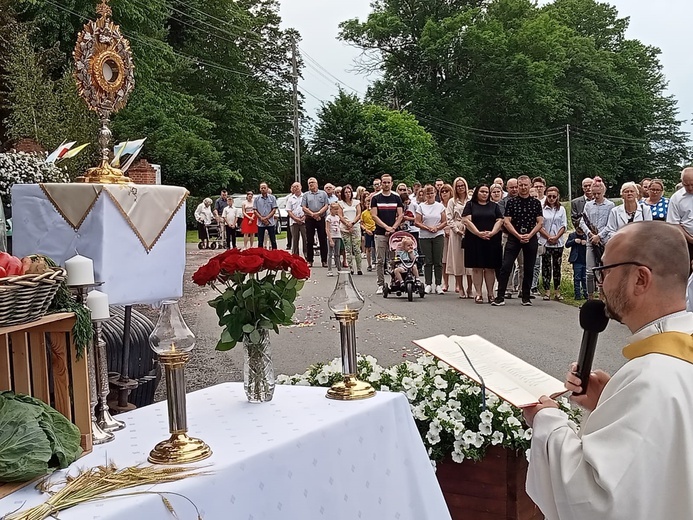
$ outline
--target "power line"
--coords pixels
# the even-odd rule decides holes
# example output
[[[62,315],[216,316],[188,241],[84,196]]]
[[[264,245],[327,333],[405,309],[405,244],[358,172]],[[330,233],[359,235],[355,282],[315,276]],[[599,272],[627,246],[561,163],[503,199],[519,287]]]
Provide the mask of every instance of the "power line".
[[[580,127],[573,127],[578,131],[584,132],[588,134],[591,134],[597,137],[602,138],[609,138],[626,141],[630,141],[640,143],[646,143],[650,142],[646,139],[626,137],[617,136],[605,134]]]

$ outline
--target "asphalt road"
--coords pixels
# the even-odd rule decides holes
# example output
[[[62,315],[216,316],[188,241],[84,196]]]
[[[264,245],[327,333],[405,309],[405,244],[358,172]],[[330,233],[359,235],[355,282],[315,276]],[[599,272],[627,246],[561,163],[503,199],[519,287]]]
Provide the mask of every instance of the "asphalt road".
[[[518,299],[506,300],[505,307],[477,304],[471,299],[459,299],[454,292],[441,295],[434,294],[408,302],[405,297],[375,295],[377,275],[364,271],[364,276],[354,276],[355,283],[367,300],[356,325],[358,352],[376,357],[381,365],[388,366],[416,357],[419,351],[411,341],[439,334],[479,335],[556,377],[562,380],[570,362],[577,358],[582,332],[579,326],[577,308],[553,301],[547,302],[537,299],[532,307],[523,307]],[[312,274],[297,299],[296,326],[280,329],[280,335],[271,334],[275,374],[292,374],[304,371],[310,364],[338,357],[340,351],[338,325],[330,316],[327,300],[335,285],[336,277],[328,278],[326,268],[313,268]],[[228,352],[218,352],[213,349],[220,332],[214,311],[205,302],[215,296],[210,289],[199,289],[186,282],[184,301],[184,314],[189,325],[198,338],[197,347],[188,369],[188,391],[226,381],[242,381],[243,352],[240,345]],[[613,373],[625,362],[620,352],[630,334],[626,327],[611,321],[605,332],[600,335],[593,366]],[[189,250],[187,277],[213,253]]]

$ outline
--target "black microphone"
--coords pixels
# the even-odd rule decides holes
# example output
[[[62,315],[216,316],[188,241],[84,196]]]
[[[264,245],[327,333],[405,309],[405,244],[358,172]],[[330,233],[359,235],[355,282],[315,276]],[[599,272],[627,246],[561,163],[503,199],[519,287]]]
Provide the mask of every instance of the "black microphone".
[[[579,393],[573,392],[573,395],[584,395],[587,389],[598,336],[599,333],[604,331],[608,324],[609,318],[606,314],[606,310],[604,302],[600,300],[588,300],[580,308],[579,320],[581,328],[584,330],[575,375],[581,379],[581,385],[582,391]]]

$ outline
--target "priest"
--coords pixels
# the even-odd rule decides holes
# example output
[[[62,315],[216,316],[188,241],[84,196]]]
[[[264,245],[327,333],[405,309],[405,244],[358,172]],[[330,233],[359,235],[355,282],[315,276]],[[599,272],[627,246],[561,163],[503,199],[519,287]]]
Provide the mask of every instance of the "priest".
[[[678,227],[657,222],[640,222],[627,225],[615,234],[606,246],[602,267],[595,270],[595,279],[601,285],[609,317],[626,325],[634,333],[622,354],[629,360],[613,377],[601,371],[590,373],[586,394],[572,399],[587,410],[580,431],[576,432],[566,416],[550,398],[543,396],[539,404],[525,410],[525,419],[534,428],[527,482],[527,492],[549,520],[646,519],[688,520],[693,518],[693,333],[693,314],[686,312],[686,287],[689,269],[687,242]],[[566,389],[581,392],[581,381],[571,371],[566,378]]]

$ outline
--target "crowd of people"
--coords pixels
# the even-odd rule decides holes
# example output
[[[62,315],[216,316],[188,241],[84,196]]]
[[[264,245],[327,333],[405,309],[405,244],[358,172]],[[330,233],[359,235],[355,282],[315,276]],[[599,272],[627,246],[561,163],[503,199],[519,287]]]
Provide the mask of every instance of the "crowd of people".
[[[498,176],[491,184],[481,182],[471,190],[465,178],[457,177],[451,185],[440,179],[431,184],[393,184],[392,175],[385,174],[373,181],[372,189],[327,183],[320,189],[316,178],[308,178],[308,190],[304,192],[300,183],[293,183],[286,204],[289,222],[288,248],[295,254],[303,254],[312,268],[316,263],[316,248],[329,277],[335,269],[346,268],[362,276],[364,259],[368,271],[376,270],[376,294],[382,294],[394,255],[389,246],[389,237],[398,230],[412,234],[417,255],[422,255],[425,293],[441,294],[454,290],[458,297],[502,307],[507,299],[519,296],[523,305],[531,307],[534,298],[562,301],[561,282],[564,248],[569,248],[568,262],[573,266],[574,299],[592,299],[598,295],[592,269],[600,265],[605,245],[618,230],[632,222],[656,220],[680,224],[693,254],[693,168],[686,168],[671,200],[664,196],[665,185],[662,180],[645,178],[640,183],[626,182],[619,189],[623,204],[616,205],[606,197],[606,186],[600,177],[582,179],[582,195],[570,201],[570,213],[574,231],[569,232],[566,208],[561,204],[559,188],[546,184],[544,178],[524,175],[505,181]],[[237,232],[243,234],[243,247],[253,247],[256,234],[260,245],[267,234],[271,248],[276,248],[275,221],[278,216],[277,201],[266,183],[261,183],[258,198],[248,191],[240,220],[225,190],[215,202],[206,198],[195,212],[202,240],[203,227],[215,221],[225,227],[226,247],[236,247]]]

